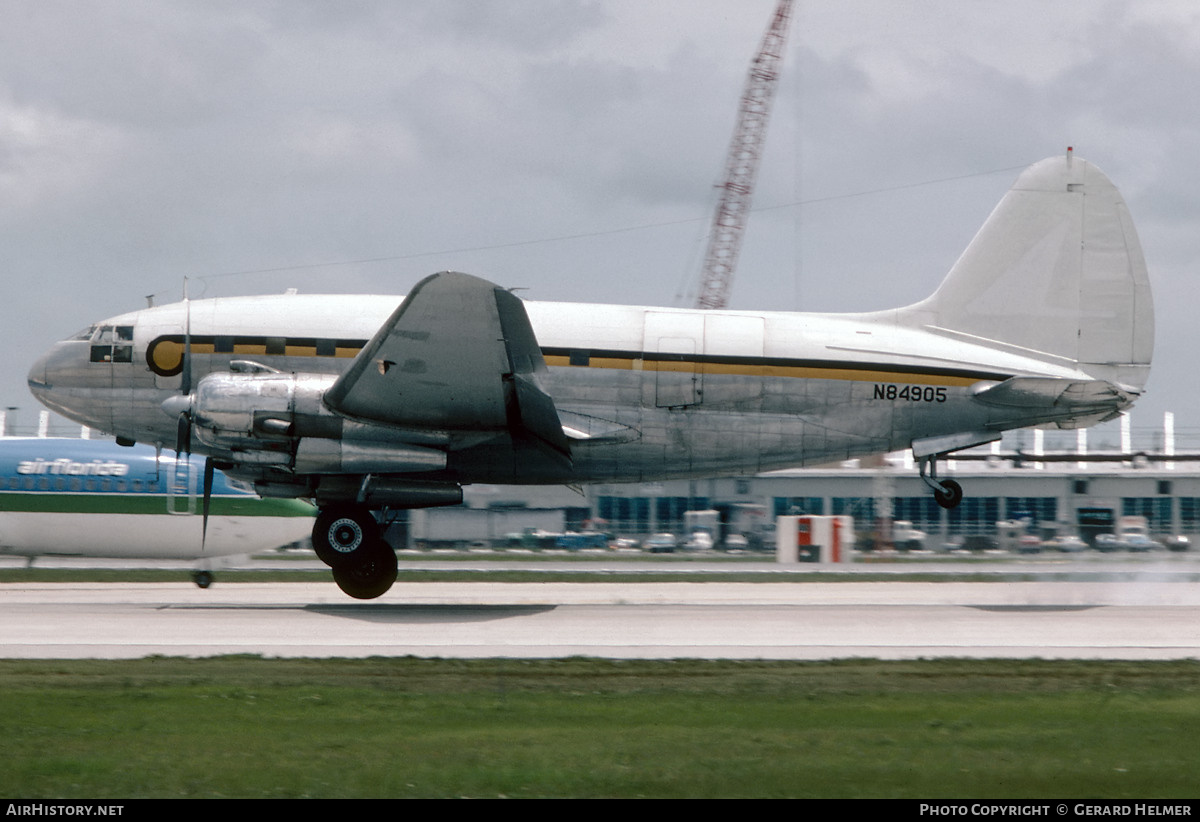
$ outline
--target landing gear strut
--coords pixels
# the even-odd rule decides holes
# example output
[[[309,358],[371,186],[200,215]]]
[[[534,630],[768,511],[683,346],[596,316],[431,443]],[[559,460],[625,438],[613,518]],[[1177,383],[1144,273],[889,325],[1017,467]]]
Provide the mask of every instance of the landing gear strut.
[[[952,509],[958,506],[963,498],[963,491],[961,486],[958,482],[949,479],[940,481],[937,478],[937,455],[931,455],[920,459],[920,475],[922,480],[933,490],[934,498],[938,505],[946,509]]]
[[[370,599],[382,596],[394,583],[399,570],[395,551],[384,541],[379,525],[370,509],[360,505],[331,505],[321,510],[314,525],[313,544],[317,556],[332,569],[335,582],[347,595],[360,599]]]

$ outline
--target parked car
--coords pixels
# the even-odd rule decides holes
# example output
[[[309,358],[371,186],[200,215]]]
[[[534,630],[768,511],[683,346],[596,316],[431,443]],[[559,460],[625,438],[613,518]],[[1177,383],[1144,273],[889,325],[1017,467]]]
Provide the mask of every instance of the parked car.
[[[706,531],[695,531],[690,536],[684,547],[690,550],[710,550],[714,547],[714,542],[711,534]]]
[[[1138,533],[1128,533],[1119,535],[1111,534],[1101,534],[1096,537],[1096,546],[1098,550],[1107,552],[1125,550],[1136,552],[1144,552],[1158,550],[1162,545],[1144,534]]]
[[[919,550],[924,549],[927,535],[924,531],[915,528],[910,520],[898,520],[893,523],[892,530],[892,541],[895,548],[901,551]]]
[[[1041,549],[1041,541],[1036,535],[1030,534],[1022,534],[1017,541],[1017,552],[1023,554],[1040,553]]]
[[[996,538],[988,535],[966,535],[963,540],[962,547],[969,551],[975,552],[988,551],[997,549],[998,545]]]
[[[675,551],[677,544],[674,534],[668,533],[659,533],[651,536],[643,542],[643,548],[652,553],[670,553]]]
[[[556,547],[571,550],[577,550],[591,548],[608,548],[609,539],[607,534],[594,531],[585,532],[568,532],[561,535],[556,539]]]
[[[746,550],[749,545],[749,541],[743,534],[731,533],[726,536],[724,540],[724,546],[726,550]]]
[[[1120,541],[1122,547],[1129,551],[1138,552],[1143,552],[1161,549],[1162,545],[1144,534],[1127,534]]]
[[[1059,535],[1046,543],[1046,548],[1069,553],[1084,551],[1089,547],[1086,542],[1076,535]]]
[[[1180,552],[1189,550],[1190,546],[1190,541],[1188,537],[1184,535],[1175,535],[1164,540],[1165,547],[1169,550],[1175,552]]]

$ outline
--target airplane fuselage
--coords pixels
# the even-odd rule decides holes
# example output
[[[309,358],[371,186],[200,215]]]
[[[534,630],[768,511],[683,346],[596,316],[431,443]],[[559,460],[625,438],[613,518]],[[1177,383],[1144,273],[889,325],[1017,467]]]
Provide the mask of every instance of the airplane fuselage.
[[[564,426],[580,429],[568,464],[514,458],[513,448],[490,437],[474,444],[438,430],[389,432],[376,425],[377,441],[452,443],[444,470],[420,472],[422,478],[472,482],[562,483],[749,472],[831,461],[908,447],[913,440],[956,432],[1013,427],[1013,409],[999,409],[973,401],[974,389],[1016,376],[1087,379],[1077,370],[889,323],[889,314],[839,315],[769,312],[725,312],[528,301],[525,305],[548,368],[540,382],[559,410]],[[403,298],[382,296],[282,295],[196,301],[146,309],[117,317],[56,345],[31,373],[31,385],[46,403],[70,418],[123,438],[172,446],[177,422],[161,406],[180,391],[184,343],[192,353],[192,379],[229,371],[231,362],[248,361],[280,372],[335,377],[343,372]],[[1020,422],[1027,425],[1054,419],[1048,409],[1033,409]],[[220,453],[199,443],[196,450]],[[39,382],[54,389],[38,393]]]
[[[312,527],[313,506],[296,500],[260,500],[250,488],[231,483],[219,472],[215,478],[207,540],[202,539],[200,490],[201,460],[181,459],[170,453],[156,454],[153,448],[121,448],[102,440],[0,437],[0,555],[120,558],[209,559],[224,555],[253,553],[303,539]]]

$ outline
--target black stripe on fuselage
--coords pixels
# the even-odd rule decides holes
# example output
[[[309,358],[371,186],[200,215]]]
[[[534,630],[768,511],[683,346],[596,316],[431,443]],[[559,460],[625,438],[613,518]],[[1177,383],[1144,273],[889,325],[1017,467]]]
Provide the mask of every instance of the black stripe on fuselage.
[[[652,371],[685,371],[702,374],[774,377],[843,379],[869,381],[924,382],[952,385],[966,385],[982,380],[1005,380],[1012,374],[965,368],[909,365],[877,362],[632,351],[624,350],[559,347],[542,347],[542,354],[550,366]],[[352,358],[365,347],[367,340],[326,338],[240,335],[191,335],[189,343],[194,354]],[[164,335],[154,339],[148,346],[146,359],[152,370],[164,377],[181,373],[184,335]]]

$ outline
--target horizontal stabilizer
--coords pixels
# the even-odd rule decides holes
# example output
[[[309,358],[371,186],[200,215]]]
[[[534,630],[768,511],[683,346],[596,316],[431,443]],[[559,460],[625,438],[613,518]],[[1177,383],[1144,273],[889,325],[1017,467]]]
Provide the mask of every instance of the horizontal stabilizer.
[[[616,422],[588,415],[567,411],[559,411],[559,416],[561,420],[564,433],[571,440],[596,440],[627,441],[637,438],[638,432],[634,429]]]
[[[973,390],[973,399],[989,406],[1035,410],[1052,409],[1073,413],[1094,413],[1104,411],[1118,411],[1132,402],[1137,395],[1105,381],[1098,380],[1084,381],[1053,378],[1015,377],[998,383],[991,382],[977,384]]]

